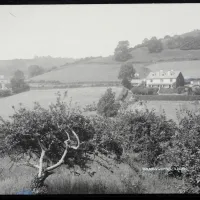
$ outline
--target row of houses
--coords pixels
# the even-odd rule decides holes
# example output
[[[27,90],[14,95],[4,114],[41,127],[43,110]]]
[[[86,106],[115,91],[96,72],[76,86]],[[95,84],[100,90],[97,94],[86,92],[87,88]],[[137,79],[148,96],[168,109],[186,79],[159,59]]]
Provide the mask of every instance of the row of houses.
[[[167,88],[171,88],[175,87],[175,88],[180,86],[184,86],[185,82],[183,75],[180,71],[175,71],[173,70],[167,71],[159,70],[161,71],[154,72],[150,72],[146,78],[144,79],[139,79],[137,74],[137,78],[133,79],[131,82],[133,86],[138,86],[143,84],[144,85],[147,87],[152,87]]]

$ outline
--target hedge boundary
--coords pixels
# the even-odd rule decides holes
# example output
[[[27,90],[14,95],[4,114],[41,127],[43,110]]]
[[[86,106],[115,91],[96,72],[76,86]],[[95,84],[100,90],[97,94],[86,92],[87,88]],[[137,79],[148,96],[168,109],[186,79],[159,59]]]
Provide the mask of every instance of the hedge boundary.
[[[186,95],[188,96],[184,95],[135,95],[133,96],[139,99],[139,100],[154,101],[193,101],[200,100],[200,95]]]

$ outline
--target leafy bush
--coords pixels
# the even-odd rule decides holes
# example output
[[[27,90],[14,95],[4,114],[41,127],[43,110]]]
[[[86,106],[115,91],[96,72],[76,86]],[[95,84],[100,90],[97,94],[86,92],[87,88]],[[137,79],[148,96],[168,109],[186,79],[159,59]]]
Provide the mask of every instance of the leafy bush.
[[[200,95],[200,88],[198,87],[197,86],[194,90],[194,94],[196,95]]]
[[[16,71],[15,71],[14,75],[11,80],[11,84],[12,92],[14,93],[18,93],[30,90],[30,88],[28,84],[26,83],[25,83],[24,79],[25,81],[24,73],[22,71],[18,70]]]
[[[168,162],[174,163],[176,165],[180,167],[183,167],[187,169],[184,179],[185,179],[184,192],[195,193],[199,193],[200,191],[200,180],[199,176],[200,168],[200,136],[199,138],[200,130],[200,114],[196,114],[193,112],[186,109],[182,109],[179,114],[179,130],[176,135],[173,136],[173,143],[172,148],[169,149],[166,158],[168,158]]]
[[[115,49],[114,54],[114,58],[116,61],[123,62],[129,60],[131,57],[132,59],[132,56],[129,51],[129,42],[127,41],[119,41],[117,47]]]
[[[84,109],[83,109],[85,112],[90,111],[88,112],[95,111],[97,110],[97,106],[95,102],[92,103],[94,104],[90,104],[86,105]]]
[[[120,135],[123,140],[123,146],[126,152],[132,152],[139,153],[140,158],[143,162],[149,166],[155,166],[164,159],[162,156],[166,150],[166,146],[170,145],[172,135],[174,135],[176,130],[176,123],[171,120],[167,120],[165,115],[157,116],[154,111],[150,111],[148,110],[142,111],[130,112],[126,111],[121,113],[117,116],[117,121],[115,127],[115,133],[121,134]]]
[[[137,97],[139,100],[148,101],[191,101],[200,100],[200,95],[176,95],[170,94],[168,95],[137,95]]]
[[[170,94],[177,93],[177,91],[173,88],[160,88],[159,93],[162,94]]]
[[[0,97],[6,97],[11,95],[11,91],[9,90],[0,90]]]
[[[144,87],[138,86],[140,87],[133,87],[131,90],[133,94],[142,95],[156,95],[158,91],[158,88],[152,88]]]
[[[101,115],[107,117],[112,117],[116,115],[117,115],[117,113],[120,107],[120,104],[119,103],[115,101],[115,93],[111,91],[113,90],[110,88],[108,88],[104,95],[101,97],[97,105],[97,112]]]
[[[131,82],[127,79],[123,79],[122,82],[122,86],[123,86],[128,89],[130,90],[132,87]]]
[[[162,51],[163,50],[163,46],[161,40],[159,40],[155,37],[151,38],[147,43],[147,46],[150,53],[158,53]]]
[[[3,120],[1,117],[0,132],[0,156],[8,156],[15,162],[27,161],[26,165],[39,169],[39,171],[33,180],[39,180],[43,186],[43,184],[45,179],[52,174],[49,170],[56,168],[62,164],[65,163],[68,168],[73,168],[75,165],[80,167],[85,173],[89,167],[89,163],[91,164],[94,158],[92,159],[91,154],[95,155],[102,154],[107,156],[113,153],[119,158],[120,157],[119,153],[116,149],[120,147],[120,143],[113,139],[112,134],[105,131],[103,132],[97,132],[96,120],[91,120],[83,115],[78,107],[74,108],[71,107],[71,103],[67,104],[61,100],[61,94],[58,93],[56,104],[51,104],[48,109],[44,109],[37,103],[35,103],[34,109],[30,110],[22,106],[17,110],[13,107],[15,113],[10,120]],[[40,167],[41,163],[42,154],[44,158],[42,161],[46,162],[45,168],[38,167],[34,164],[28,162],[30,161],[35,162],[40,159]],[[78,145],[77,148],[73,145],[76,138]],[[42,174],[39,177],[40,169]],[[58,163],[54,165],[51,163]],[[66,94],[62,97],[65,98]],[[41,187],[40,185],[35,187]]]

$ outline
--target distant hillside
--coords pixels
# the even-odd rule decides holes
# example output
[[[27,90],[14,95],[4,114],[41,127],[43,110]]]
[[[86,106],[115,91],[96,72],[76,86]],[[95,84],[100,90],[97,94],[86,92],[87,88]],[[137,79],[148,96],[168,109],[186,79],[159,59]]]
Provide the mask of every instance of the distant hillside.
[[[9,77],[13,75],[14,71],[18,69],[23,71],[25,74],[26,75],[28,71],[27,71],[29,66],[32,65],[38,65],[46,69],[48,69],[55,66],[58,67],[61,65],[74,62],[75,60],[71,58],[53,58],[49,56],[50,57],[39,57],[31,59],[23,59],[5,60],[0,60],[0,74],[4,74],[7,77]]]
[[[171,69],[180,71],[182,72],[184,77],[187,78],[199,78],[200,76],[200,60],[196,60],[198,61],[186,61],[172,62],[168,62],[158,63],[147,66],[151,71],[166,70],[171,70]]]
[[[189,50],[171,49],[165,49],[159,53],[149,53],[147,47],[140,47],[142,48],[138,48],[131,51],[131,53],[133,57],[132,59],[128,60],[128,62],[139,63],[144,63],[149,64],[157,62],[175,61],[186,60],[200,60],[200,50]]]
[[[47,81],[59,81],[63,83],[82,82],[101,82],[118,81],[118,75],[121,64],[117,64],[109,63],[111,64],[91,63],[86,63],[84,64],[72,64],[60,69],[61,70],[57,70],[34,77],[29,80],[38,81],[44,80]],[[149,70],[138,63],[137,65],[134,65],[134,67],[139,74],[140,74],[141,78],[146,77],[146,76],[149,72]]]

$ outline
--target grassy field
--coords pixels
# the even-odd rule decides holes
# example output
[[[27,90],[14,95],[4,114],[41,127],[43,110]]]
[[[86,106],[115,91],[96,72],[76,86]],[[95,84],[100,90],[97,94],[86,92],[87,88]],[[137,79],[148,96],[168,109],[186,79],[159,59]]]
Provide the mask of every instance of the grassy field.
[[[55,170],[56,173],[51,176],[45,181],[48,186],[48,194],[92,194],[133,193],[179,193],[177,186],[181,184],[182,180],[172,179],[162,175],[160,177],[159,173],[152,174],[147,173],[143,174],[142,169],[143,166],[138,162],[133,159],[134,165],[130,166],[124,163],[118,164],[113,167],[113,174],[106,169],[97,164],[93,163],[89,171],[94,170],[96,171],[95,175],[91,177],[87,174],[81,173],[81,176],[74,176],[64,165],[60,167]],[[0,167],[4,169],[0,174],[1,181],[0,182],[0,194],[15,194],[24,190],[30,190],[30,183],[33,177],[36,173],[35,169],[25,166],[18,166],[14,165],[9,171],[9,159],[5,158],[0,160]]]
[[[148,101],[146,102],[145,103],[147,108],[151,110],[154,109],[156,113],[157,114],[159,115],[163,113],[163,111],[165,112],[168,119],[173,119],[176,123],[177,121],[177,114],[176,116],[177,110],[188,108],[186,109],[192,110],[197,112],[200,108],[200,104],[198,102],[198,104],[194,102],[186,101]],[[133,105],[130,105],[129,109],[133,110],[138,109],[140,109],[139,103],[138,105],[137,103]]]
[[[31,79],[31,80],[38,81],[42,80],[49,81],[59,81],[63,83],[80,82],[98,82],[103,81],[107,82],[112,81],[118,81],[118,75],[120,68],[121,64],[115,63],[106,64],[96,63],[87,63],[83,64],[75,64],[69,65],[63,68],[63,67],[58,70],[43,74],[44,75],[37,76]],[[134,67],[138,73],[142,75],[144,73],[149,70],[143,67],[143,64],[135,64]]]
[[[183,75],[185,78],[190,77],[199,78],[200,74],[200,61],[198,60],[194,61],[184,61],[172,62],[168,62],[158,63],[146,66],[152,71],[165,70],[169,70],[173,69],[174,70],[181,71]]]
[[[12,108],[13,104],[17,109],[19,107],[19,103],[21,103],[27,107],[32,108],[33,106],[33,102],[38,102],[43,106],[47,108],[50,102],[55,102],[56,98],[55,93],[59,91],[61,92],[61,93],[66,91],[66,89],[52,89],[50,90],[33,90],[15,95],[13,96],[2,98],[0,100],[0,116],[8,118],[7,117],[10,115],[15,111]],[[107,88],[108,87],[102,87],[94,88],[96,87],[93,87],[89,88],[79,88],[67,89],[69,98],[65,99],[65,101],[69,101],[71,97],[74,103],[77,102],[77,104],[81,106],[85,106],[86,104],[90,104],[94,102],[94,101],[97,102],[101,96],[102,95],[103,95]],[[113,91],[115,91],[117,96],[120,92],[121,88],[119,87],[112,87]]]
[[[62,93],[67,90],[65,89],[51,89],[49,90],[33,90],[12,96],[0,99],[0,114],[3,118],[7,118],[9,115],[13,114],[14,110],[12,108],[13,104],[17,108],[19,107],[19,103],[21,103],[25,106],[29,108],[33,108],[33,102],[39,102],[43,106],[47,108],[49,104],[55,102],[56,98],[55,93],[59,91]],[[93,87],[88,88],[75,88],[67,89],[68,94],[68,98],[65,99],[66,102],[72,98],[73,105],[85,106],[86,105],[95,102],[97,103],[99,99],[104,93],[108,87],[99,87],[97,88]],[[158,114],[162,113],[164,108],[168,119],[172,119],[176,121],[176,110],[182,108],[186,108],[196,110],[200,108],[200,105],[193,102],[187,101],[150,101],[146,102],[147,108],[151,109],[155,109]],[[121,87],[112,87],[113,91],[116,92],[116,96],[120,95]],[[135,105],[131,105],[131,109],[137,109],[138,105],[134,104]]]

